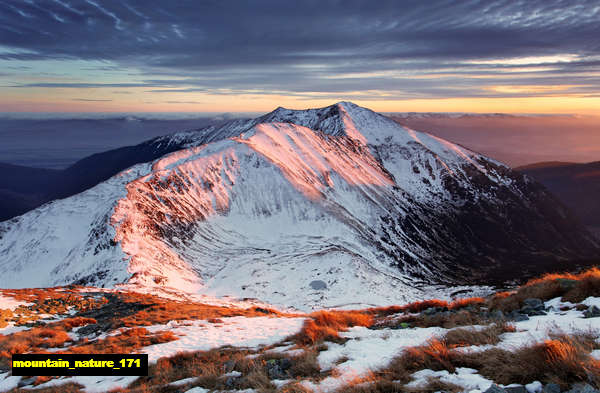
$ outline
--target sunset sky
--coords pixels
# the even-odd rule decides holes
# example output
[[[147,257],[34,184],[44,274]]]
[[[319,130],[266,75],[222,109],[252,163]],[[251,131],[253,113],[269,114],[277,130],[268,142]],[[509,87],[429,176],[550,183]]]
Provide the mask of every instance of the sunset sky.
[[[381,111],[552,113],[596,114],[600,107],[600,1],[516,1],[198,1],[8,0],[0,0],[0,112],[172,112],[265,112],[279,106],[298,108],[322,106],[345,99]]]

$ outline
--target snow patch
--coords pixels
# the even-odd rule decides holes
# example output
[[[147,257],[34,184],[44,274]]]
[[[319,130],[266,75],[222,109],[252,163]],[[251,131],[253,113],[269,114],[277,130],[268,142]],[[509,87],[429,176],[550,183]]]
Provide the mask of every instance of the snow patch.
[[[142,348],[138,352],[148,354],[150,363],[155,363],[160,357],[169,357],[183,351],[204,351],[228,345],[235,347],[254,348],[265,345],[272,345],[299,331],[304,323],[305,318],[241,317],[220,318],[224,322],[216,324],[205,321],[193,321],[187,325],[183,324],[152,325],[146,328],[152,332],[167,330],[178,336],[178,340],[165,343],[157,344]]]

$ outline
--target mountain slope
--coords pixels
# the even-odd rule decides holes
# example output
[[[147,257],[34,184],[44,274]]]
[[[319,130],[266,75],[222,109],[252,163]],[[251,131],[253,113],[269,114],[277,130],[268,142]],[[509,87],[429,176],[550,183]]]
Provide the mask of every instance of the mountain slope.
[[[517,168],[515,169],[530,176],[541,183],[546,187],[573,211],[581,220],[585,224],[593,227],[600,228],[600,205],[598,201],[600,198],[600,161],[584,164],[554,162],[540,163]]]
[[[0,226],[0,267],[5,274],[0,278],[0,287],[41,286],[71,283],[167,288],[183,291],[258,298],[275,303],[298,306],[331,305],[347,301],[385,303],[418,297],[423,287],[442,283],[465,284],[489,283],[513,276],[517,268],[521,275],[551,268],[559,260],[585,259],[599,254],[593,238],[552,195],[539,185],[499,163],[438,138],[399,126],[394,121],[348,102],[325,108],[297,112],[282,108],[259,118],[165,137],[162,142],[184,147],[148,164],[140,164],[83,193],[54,202]]]
[[[180,141],[165,141],[164,137],[159,137],[137,145],[124,147],[92,155],[78,161],[71,166],[63,170],[55,170],[29,167],[0,163],[0,171],[3,175],[0,179],[0,195],[6,195],[7,199],[3,199],[3,203],[0,209],[0,222],[24,213],[45,203],[56,199],[68,197],[88,189],[108,179],[119,172],[136,164],[151,161],[181,148]]]

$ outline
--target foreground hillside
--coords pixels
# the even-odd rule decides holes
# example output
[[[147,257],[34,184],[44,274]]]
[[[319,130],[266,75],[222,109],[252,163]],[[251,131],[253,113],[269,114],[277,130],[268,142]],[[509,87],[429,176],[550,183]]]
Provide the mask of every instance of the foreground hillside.
[[[207,297],[203,299],[170,299],[132,292],[119,292],[90,287],[66,287],[42,289],[3,290],[0,299],[0,391],[71,392],[267,392],[462,392],[594,392],[600,385],[600,270],[593,269],[576,275],[548,275],[507,292],[499,292],[485,298],[458,299],[451,302],[431,300],[406,305],[348,311],[337,310],[319,311],[308,314],[291,313],[248,302],[235,303]],[[149,377],[11,377],[10,354],[27,352],[80,353],[149,353],[150,366]]]

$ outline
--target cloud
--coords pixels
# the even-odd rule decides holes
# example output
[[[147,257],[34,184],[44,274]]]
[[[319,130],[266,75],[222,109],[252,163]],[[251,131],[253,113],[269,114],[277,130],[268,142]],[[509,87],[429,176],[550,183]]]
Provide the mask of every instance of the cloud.
[[[363,92],[386,92],[395,97],[495,96],[499,94],[483,87],[491,85],[535,84],[540,83],[583,86],[598,83],[597,78],[585,74],[595,72],[600,61],[600,8],[596,1],[544,0],[514,1],[468,1],[460,2],[407,0],[402,2],[381,0],[374,5],[365,1],[349,0],[286,2],[267,0],[257,2],[184,0],[175,2],[157,0],[139,1],[50,0],[34,2],[8,1],[0,3],[0,45],[20,50],[0,53],[0,60],[43,61],[50,59],[108,61],[115,64],[91,72],[123,72],[122,80],[127,81],[125,73],[135,70],[146,78],[142,81],[105,83],[92,79],[78,83],[39,82],[21,83],[19,87],[58,88],[149,88],[166,93],[191,92],[261,94],[274,91],[302,96]],[[570,88],[569,94],[591,93],[586,87]]]
[[[76,101],[91,102],[107,102],[114,101],[111,99],[96,99],[78,98],[73,98],[72,101]]]
[[[196,101],[164,101],[164,103],[171,104],[202,104],[202,102]]]

